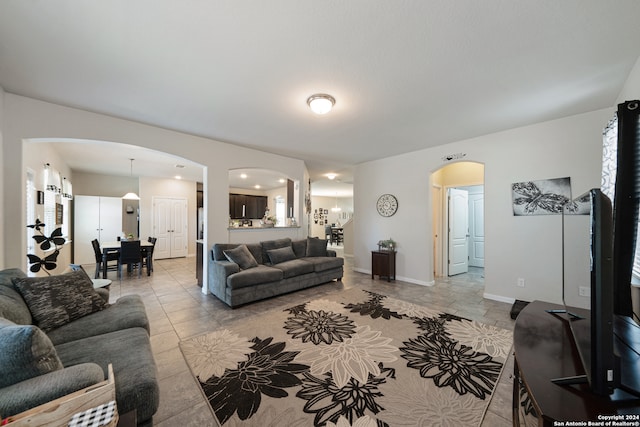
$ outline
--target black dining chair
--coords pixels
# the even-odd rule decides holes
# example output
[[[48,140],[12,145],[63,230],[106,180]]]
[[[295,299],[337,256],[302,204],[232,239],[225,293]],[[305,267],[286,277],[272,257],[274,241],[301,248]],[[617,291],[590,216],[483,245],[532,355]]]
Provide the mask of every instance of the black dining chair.
[[[103,253],[100,247],[99,240],[95,239],[91,242],[94,250],[96,264],[94,277],[95,279],[99,278],[99,274],[103,269]],[[111,251],[107,253],[107,257],[105,262],[107,263],[107,271],[117,271],[118,268],[119,252],[115,251]],[[110,261],[116,261],[116,264],[109,264]]]
[[[147,275],[150,276],[150,273],[153,272],[153,254],[157,238],[153,237],[148,237],[148,242],[153,244],[150,246],[141,247],[143,259],[143,265],[146,266],[147,271]]]
[[[332,245],[333,242],[333,238],[332,227],[329,225],[325,225],[325,239],[329,240]]]
[[[118,264],[118,278],[122,278],[122,266],[126,264],[128,271],[132,271],[136,267],[138,271],[138,277],[141,278],[142,262],[143,258],[142,257],[141,245],[139,239],[134,241],[121,241],[120,254]]]

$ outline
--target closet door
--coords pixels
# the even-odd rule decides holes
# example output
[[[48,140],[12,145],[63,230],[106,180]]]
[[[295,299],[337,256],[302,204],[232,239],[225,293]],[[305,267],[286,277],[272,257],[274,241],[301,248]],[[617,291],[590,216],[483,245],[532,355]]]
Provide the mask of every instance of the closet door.
[[[157,259],[183,257],[187,255],[187,241],[188,243],[187,228],[188,224],[187,217],[187,203],[186,199],[154,197],[153,202],[153,228],[155,237],[157,237],[156,245],[154,249],[154,258]]]
[[[95,263],[95,257],[91,241],[97,238],[100,243],[107,241],[115,241],[122,233],[122,199],[115,197],[85,196],[74,196],[74,263],[79,264],[88,264]]]
[[[95,258],[93,249],[91,243],[92,239],[100,239],[100,225],[99,218],[100,212],[99,197],[95,196],[80,196],[78,195],[74,197],[74,236],[73,240],[74,248],[74,263],[79,264],[88,264],[95,263]]]

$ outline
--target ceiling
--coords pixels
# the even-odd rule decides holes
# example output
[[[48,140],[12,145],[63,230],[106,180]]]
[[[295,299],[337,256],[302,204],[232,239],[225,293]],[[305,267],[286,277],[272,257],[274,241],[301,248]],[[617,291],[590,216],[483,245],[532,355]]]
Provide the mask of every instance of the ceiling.
[[[640,53],[640,2],[636,0],[484,0],[424,0],[402,1],[372,0],[273,0],[266,2],[223,0],[184,2],[176,0],[47,1],[6,0],[0,1],[0,85],[8,92],[305,160],[314,187],[351,184],[354,164],[369,161],[512,128],[613,106]],[[129,174],[128,159],[136,155],[97,146],[72,168],[96,169],[103,163],[124,164],[123,174]],[[306,98],[322,91],[337,99],[333,112],[316,117],[307,107]],[[133,170],[137,176],[147,173],[146,165],[136,159]],[[176,158],[167,162],[167,176],[175,175]],[[332,183],[323,176],[330,171],[339,175]]]

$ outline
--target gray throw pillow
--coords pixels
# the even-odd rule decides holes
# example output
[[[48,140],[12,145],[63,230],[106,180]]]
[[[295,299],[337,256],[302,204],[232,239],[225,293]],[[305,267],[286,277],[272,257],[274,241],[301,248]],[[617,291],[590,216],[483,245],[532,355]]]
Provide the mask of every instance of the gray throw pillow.
[[[268,250],[267,253],[269,257],[270,261],[272,265],[278,264],[283,262],[291,260],[296,259],[295,254],[291,246],[283,247],[283,248]]]
[[[17,325],[5,319],[0,318],[0,365],[0,388],[8,386],[25,380],[57,370],[64,369],[62,364],[51,341],[44,332],[34,325]]]
[[[13,278],[14,286],[22,296],[29,308],[35,324],[46,332],[64,325],[74,320],[103,309],[108,306],[104,299],[96,292],[91,281],[83,271],[73,271],[65,274],[43,277]]]
[[[312,238],[308,238],[307,243],[307,248],[306,257],[322,257],[327,256],[327,239]]]
[[[228,260],[237,264],[241,270],[245,270],[259,266],[254,257],[248,249],[246,245],[242,244],[233,249],[223,251],[224,255]]]

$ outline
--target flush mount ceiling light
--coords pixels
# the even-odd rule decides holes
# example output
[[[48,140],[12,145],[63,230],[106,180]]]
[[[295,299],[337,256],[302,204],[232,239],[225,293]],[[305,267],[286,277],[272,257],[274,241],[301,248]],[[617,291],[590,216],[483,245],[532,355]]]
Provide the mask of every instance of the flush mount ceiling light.
[[[331,111],[331,110],[335,104],[335,99],[331,95],[325,94],[314,94],[307,99],[307,103],[312,111],[316,114],[323,115]]]
[[[329,180],[334,180],[336,178],[337,174],[333,173],[327,173],[326,176]]]

